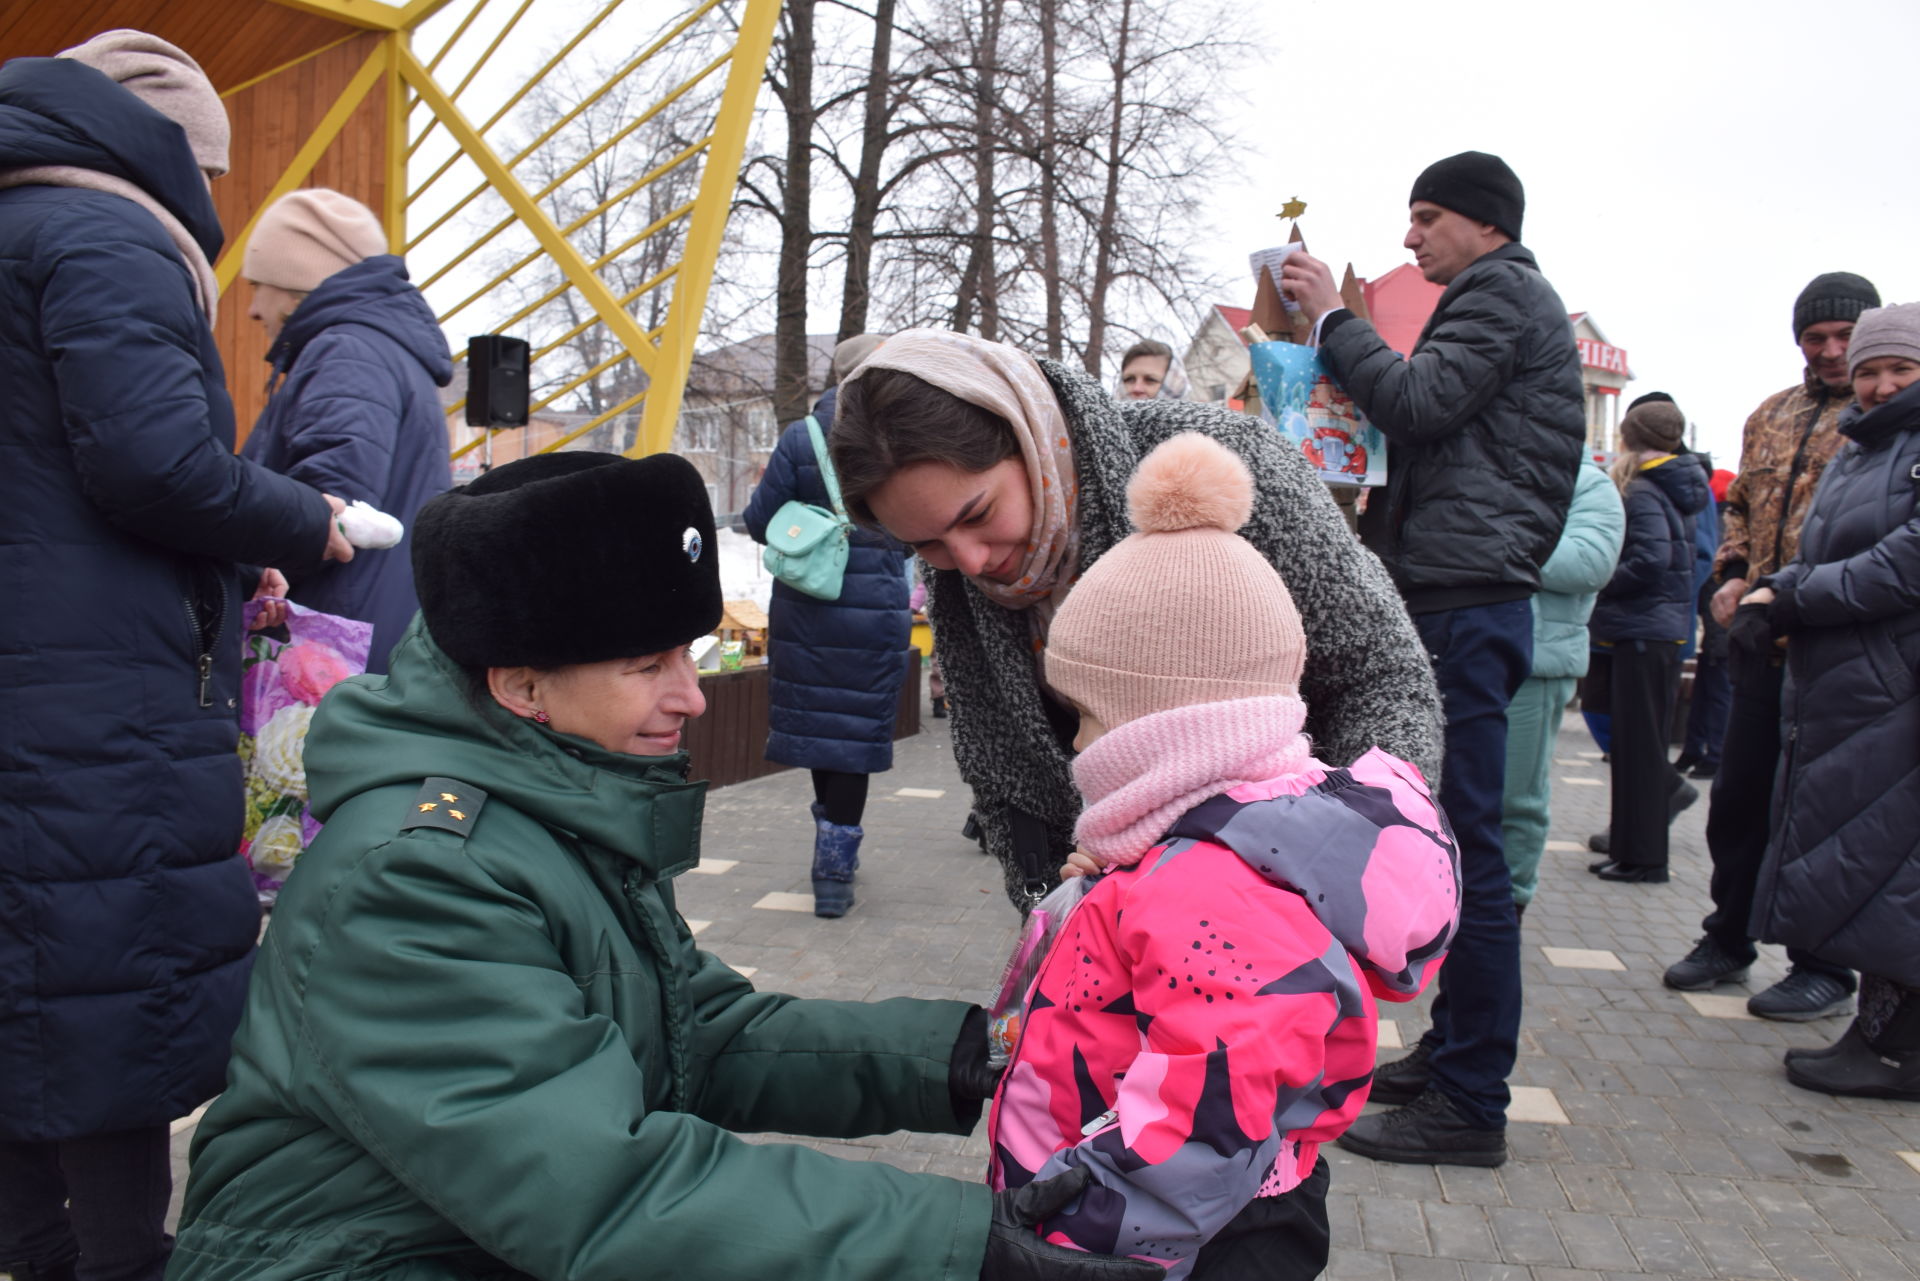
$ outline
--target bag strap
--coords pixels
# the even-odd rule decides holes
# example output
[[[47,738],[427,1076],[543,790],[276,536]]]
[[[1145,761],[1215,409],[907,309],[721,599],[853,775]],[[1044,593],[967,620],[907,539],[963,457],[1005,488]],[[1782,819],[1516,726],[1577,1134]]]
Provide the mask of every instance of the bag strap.
[[[842,504],[837,478],[825,445],[822,430],[815,415],[809,414],[805,420],[819,467],[834,511],[843,523],[851,523]]]

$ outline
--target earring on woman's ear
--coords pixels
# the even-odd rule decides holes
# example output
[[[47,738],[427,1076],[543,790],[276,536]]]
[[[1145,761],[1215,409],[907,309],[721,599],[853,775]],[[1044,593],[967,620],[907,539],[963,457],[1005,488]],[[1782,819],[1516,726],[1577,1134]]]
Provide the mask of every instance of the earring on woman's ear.
[[[539,709],[534,709],[533,718],[538,723],[544,724],[548,723],[550,719],[547,713]]]

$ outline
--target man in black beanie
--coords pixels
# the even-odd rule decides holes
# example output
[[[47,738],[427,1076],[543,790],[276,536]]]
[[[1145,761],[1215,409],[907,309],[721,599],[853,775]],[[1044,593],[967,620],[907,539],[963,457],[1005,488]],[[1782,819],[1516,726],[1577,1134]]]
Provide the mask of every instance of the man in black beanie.
[[[1406,240],[1427,280],[1447,286],[1411,355],[1403,360],[1367,322],[1344,308],[1328,266],[1302,253],[1288,258],[1280,287],[1315,321],[1327,370],[1390,441],[1387,487],[1371,494],[1359,530],[1386,565],[1431,656],[1447,719],[1441,799],[1457,837],[1463,876],[1461,927],[1440,978],[1432,1026],[1409,1055],[1375,1071],[1372,1098],[1404,1106],[1359,1120],[1338,1142],[1350,1150],[1385,1161],[1497,1166],[1506,1160],[1505,1117],[1522,1007],[1518,925],[1501,835],[1507,707],[1533,665],[1532,596],[1564,526],[1584,445],[1586,418],[1579,357],[1567,311],[1519,239],[1524,209],[1523,185],[1501,158],[1471,150],[1431,164],[1413,183]]]
[[[1752,583],[1785,566],[1795,555],[1800,527],[1824,468],[1844,442],[1836,424],[1853,397],[1846,352],[1858,316],[1881,303],[1872,282],[1854,273],[1832,272],[1816,276],[1797,297],[1792,312],[1793,333],[1807,364],[1801,381],[1762,402],[1745,424],[1739,473],[1727,490],[1715,574],[1720,583],[1712,602],[1713,617],[1726,626]],[[1745,982],[1756,953],[1748,925],[1767,841],[1779,753],[1785,651],[1769,644],[1757,653],[1739,643],[1737,629],[1727,657],[1732,694],[1719,769],[1714,776],[1706,833],[1713,868],[1710,890],[1715,909],[1702,921],[1703,935],[1690,953],[1665,971],[1664,983],[1677,990],[1699,990]],[[1856,983],[1853,973],[1796,948],[1788,948],[1789,975],[1748,1000],[1748,1011],[1761,1018],[1798,1022],[1840,1014],[1849,1009]]]

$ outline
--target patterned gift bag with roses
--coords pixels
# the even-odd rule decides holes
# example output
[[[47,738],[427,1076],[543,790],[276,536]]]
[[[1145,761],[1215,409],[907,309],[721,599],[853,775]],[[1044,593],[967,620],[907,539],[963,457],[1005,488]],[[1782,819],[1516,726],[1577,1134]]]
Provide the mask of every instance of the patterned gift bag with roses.
[[[329,615],[287,602],[286,640],[248,631],[244,658],[239,747],[245,770],[247,808],[241,850],[249,863],[262,904],[271,905],[297,858],[321,828],[310,812],[302,752],[313,714],[323,695],[342,678],[365,672],[374,625]],[[250,626],[262,606],[256,601],[245,605],[245,621]]]

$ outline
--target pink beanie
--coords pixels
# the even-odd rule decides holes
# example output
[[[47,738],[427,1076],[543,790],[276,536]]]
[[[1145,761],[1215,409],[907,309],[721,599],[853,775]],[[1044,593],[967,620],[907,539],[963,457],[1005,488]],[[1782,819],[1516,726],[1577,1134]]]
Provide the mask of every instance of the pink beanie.
[[[182,127],[199,167],[215,177],[229,170],[230,123],[224,105],[207,76],[194,59],[171,43],[139,30],[121,29],[106,32],[57,55],[96,68]]]
[[[241,274],[250,281],[302,293],[311,292],[327,278],[367,258],[390,252],[386,234],[377,215],[367,206],[344,193],[316,187],[288,193],[264,211],[250,233],[244,251]]]
[[[1279,574],[1252,545],[1235,533],[1252,515],[1254,480],[1240,457],[1209,437],[1190,431],[1163,442],[1142,461],[1128,487],[1129,514],[1137,530],[1084,571],[1051,623],[1045,660],[1046,680],[1056,691],[1078,703],[1110,730],[1147,715],[1195,704],[1297,693],[1306,650],[1300,617]]]

